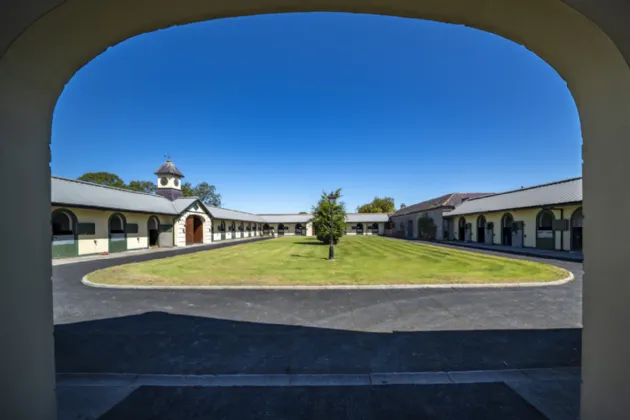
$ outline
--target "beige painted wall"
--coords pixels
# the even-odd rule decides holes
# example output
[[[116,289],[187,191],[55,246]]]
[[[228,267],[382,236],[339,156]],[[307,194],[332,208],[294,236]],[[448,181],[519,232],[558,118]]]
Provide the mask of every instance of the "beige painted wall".
[[[161,181],[162,177],[161,176],[157,178],[157,183],[158,189],[166,188],[175,189],[181,190],[181,181],[180,179],[178,185],[175,185],[175,181],[179,179],[176,177],[170,176],[163,176],[167,178],[168,182],[166,185],[162,185]]]
[[[112,214],[117,213],[121,213],[126,219],[127,223],[138,223],[138,234],[127,234],[127,248],[130,250],[148,248],[148,220],[154,214],[142,213],[118,212],[106,210],[100,210],[66,207],[51,206],[51,211],[62,208],[72,211],[75,215],[79,223],[95,223],[95,235],[80,235],[78,242],[78,251],[79,255],[97,254],[109,251],[109,219]],[[172,223],[172,216],[155,215],[159,220],[161,224],[168,224]]]
[[[536,220],[538,215],[542,208],[535,208],[533,209],[527,209],[497,212],[493,213],[483,213],[486,219],[486,223],[494,222],[494,231],[493,244],[501,245],[501,219],[505,213],[511,213],[515,222],[524,221],[524,247],[536,248]],[[471,242],[477,242],[477,221],[480,214],[472,214],[463,216],[457,216],[453,218],[454,233],[457,235],[460,218],[465,218],[467,223],[472,223],[471,234]],[[571,231],[570,230],[562,232],[555,232],[556,250],[571,250]],[[581,207],[581,205],[573,205],[569,206],[558,206],[552,210],[557,221],[562,217],[570,221],[571,216],[575,210]]]

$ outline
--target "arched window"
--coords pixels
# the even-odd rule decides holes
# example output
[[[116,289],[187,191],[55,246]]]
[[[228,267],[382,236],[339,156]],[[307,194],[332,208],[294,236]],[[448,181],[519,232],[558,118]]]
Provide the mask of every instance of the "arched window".
[[[221,221],[219,228],[220,232],[225,232],[226,230],[226,226],[225,221]]]
[[[482,215],[478,217],[477,222],[477,227],[480,228],[485,228],[486,224],[486,220],[484,216]]]
[[[149,231],[154,230],[159,230],[159,224],[160,226],[159,220],[156,216],[152,216],[149,218],[148,225],[148,229]]]
[[[241,222],[239,226],[239,230],[242,231],[244,231],[244,223]]]
[[[57,210],[52,213],[51,220],[52,228],[52,232],[54,236],[70,235],[74,235],[75,231],[75,222],[76,218],[73,213],[68,210]]]
[[[513,216],[509,213],[507,213],[503,215],[502,220],[502,227],[507,228],[511,228],[513,224]]]
[[[462,218],[459,219],[459,227],[461,228],[465,228],[466,224],[466,219],[462,217]]]
[[[236,231],[236,224],[237,223],[233,222],[231,224],[231,231],[234,232]]]
[[[583,218],[582,207],[576,209],[572,215],[571,218],[571,227],[574,228],[582,228],[583,226]]]
[[[120,234],[125,233],[125,221],[124,217],[120,214],[117,213],[110,216],[109,225],[109,232],[112,234]]]
[[[545,210],[538,214],[538,230],[549,231],[553,230],[553,222],[555,218],[554,214],[549,210]]]
[[[249,222],[246,227],[246,229],[248,232],[251,231],[251,225]]]

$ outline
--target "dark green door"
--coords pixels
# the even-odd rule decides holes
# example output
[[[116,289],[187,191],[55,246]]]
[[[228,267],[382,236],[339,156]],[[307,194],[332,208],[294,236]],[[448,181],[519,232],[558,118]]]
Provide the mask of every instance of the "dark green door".
[[[109,220],[109,252],[112,253],[127,251],[126,219],[120,214],[113,214]]]
[[[57,235],[53,236],[52,243],[52,258],[64,258],[73,257],[78,255],[78,242],[75,238],[74,234],[69,235]]]

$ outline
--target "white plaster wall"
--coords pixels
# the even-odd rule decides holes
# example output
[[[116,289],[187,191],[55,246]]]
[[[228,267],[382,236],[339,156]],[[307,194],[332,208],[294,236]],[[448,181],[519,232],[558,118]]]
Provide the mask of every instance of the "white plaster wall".
[[[175,246],[181,247],[186,246],[186,219],[190,216],[198,216],[202,218],[203,222],[203,244],[211,243],[212,239],[212,219],[200,208],[197,210],[190,210],[182,214],[175,219],[174,228],[174,238]]]
[[[178,185],[175,185],[175,181],[179,179],[177,177],[169,176],[164,176],[168,179],[168,183],[166,185],[162,185],[161,180],[162,177],[158,177],[157,182],[158,189],[162,189],[165,188],[181,190],[181,181],[180,179]]]

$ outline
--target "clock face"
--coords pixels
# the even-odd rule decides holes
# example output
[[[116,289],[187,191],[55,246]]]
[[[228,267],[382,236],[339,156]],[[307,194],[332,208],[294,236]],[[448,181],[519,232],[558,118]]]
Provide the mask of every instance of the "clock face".
[[[166,177],[162,177],[160,181],[160,182],[162,186],[166,186],[168,183],[168,179]]]
[[[177,179],[174,180],[174,184],[177,188],[179,185],[179,180]]]

